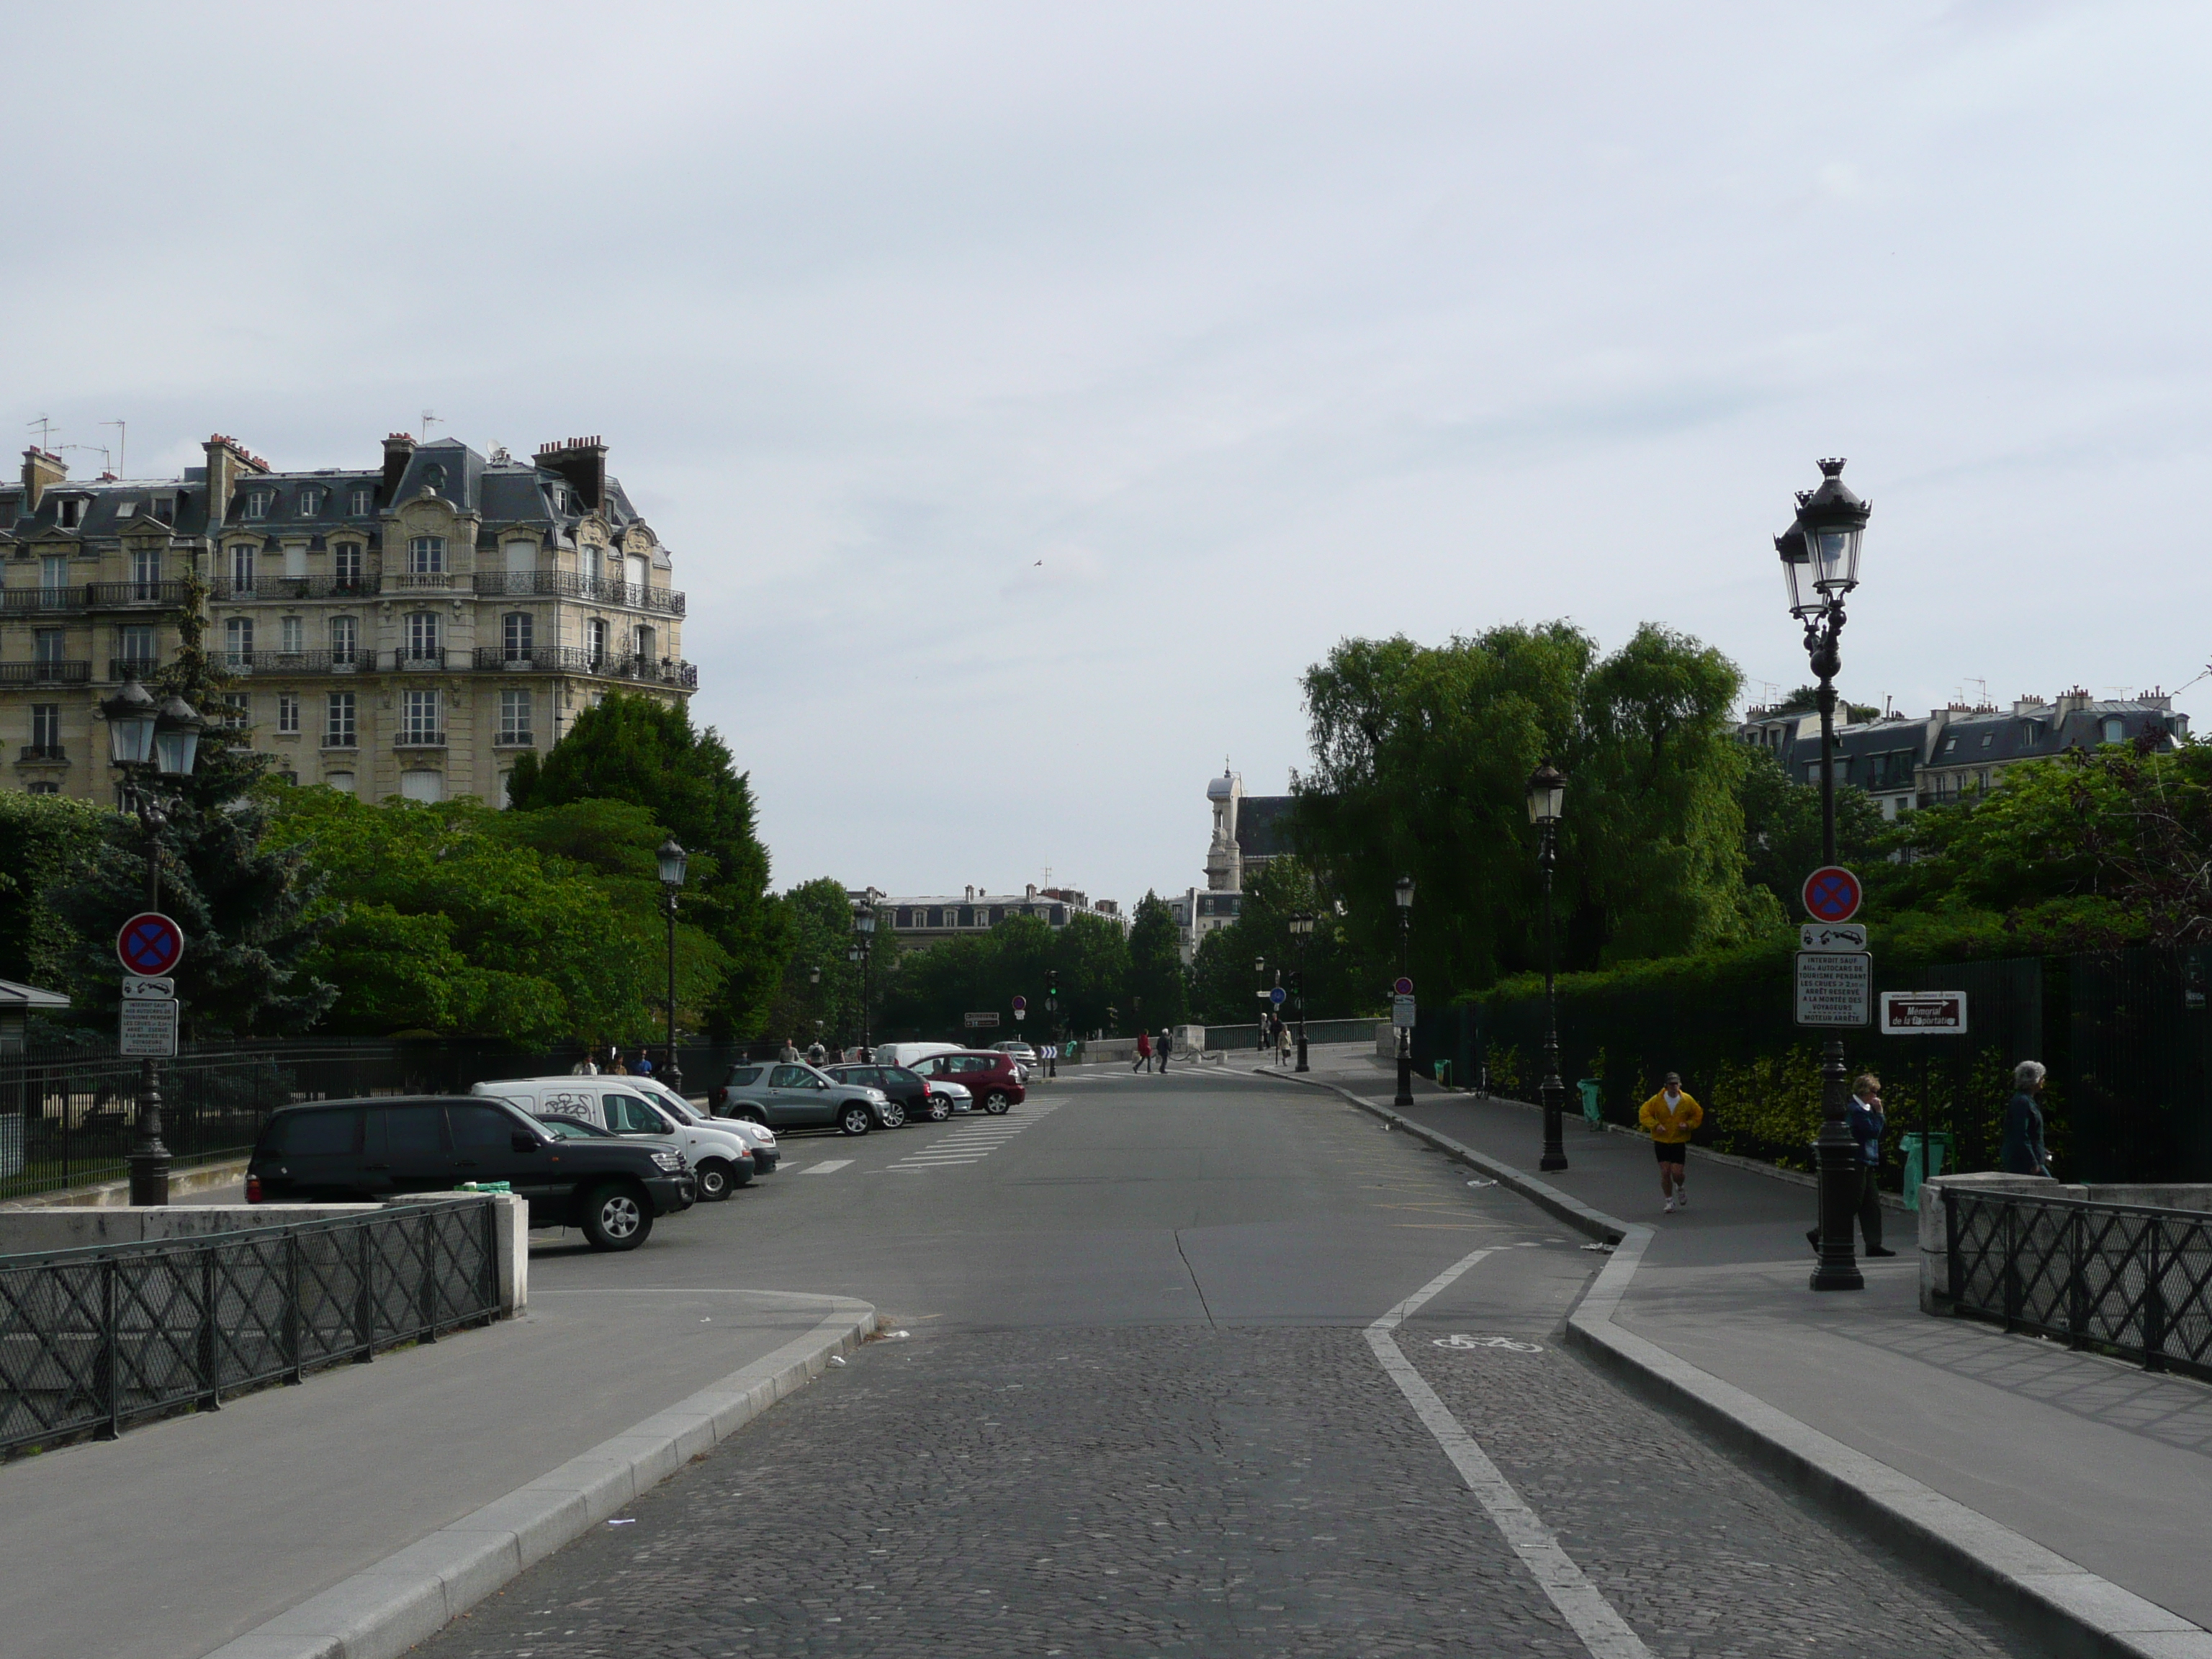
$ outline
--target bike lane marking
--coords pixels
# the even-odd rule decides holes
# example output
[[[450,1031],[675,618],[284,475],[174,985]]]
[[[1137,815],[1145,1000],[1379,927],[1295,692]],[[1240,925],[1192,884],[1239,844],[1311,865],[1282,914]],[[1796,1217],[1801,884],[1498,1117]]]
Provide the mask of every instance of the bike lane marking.
[[[1512,1549],[1595,1659],[1650,1659],[1649,1650],[1558,1542],[1556,1539],[1406,1358],[1392,1334],[1400,1325],[1486,1257],[1508,1247],[1492,1246],[1475,1250],[1455,1263],[1367,1328],[1365,1337],[1377,1358]]]

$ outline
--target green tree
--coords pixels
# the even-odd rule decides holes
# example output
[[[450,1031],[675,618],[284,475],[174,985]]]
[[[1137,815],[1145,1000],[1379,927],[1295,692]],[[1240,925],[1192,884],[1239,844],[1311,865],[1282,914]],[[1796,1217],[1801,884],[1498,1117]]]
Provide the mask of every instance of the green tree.
[[[788,943],[788,955],[767,1017],[766,1035],[790,1038],[803,1048],[818,1034],[828,1045],[850,1046],[860,1041],[862,977],[859,964],[848,960],[854,938],[851,902],[843,882],[823,877],[793,887],[777,901],[783,913],[782,933]],[[880,973],[890,951],[871,962],[871,997],[880,1008]],[[887,934],[874,935],[880,951],[888,941]]]
[[[756,814],[748,775],[737,773],[730,750],[714,730],[695,731],[687,708],[641,696],[613,695],[577,715],[569,730],[541,762],[532,753],[520,757],[509,781],[512,805],[526,811],[592,799],[626,801],[644,808],[713,874],[687,887],[686,908],[722,949],[726,964],[723,983],[705,1009],[707,1025],[719,1036],[758,1036],[789,957],[785,912],[769,894],[769,858],[756,832]]]
[[[1780,714],[1796,712],[1817,713],[1819,689],[1814,683],[1800,686],[1765,708],[1768,714]],[[1852,703],[1839,696],[1834,716],[1837,725],[1864,723],[1879,718],[1882,712],[1873,706]]]
[[[1129,933],[1116,922],[1092,914],[1075,913],[1054,937],[1050,964],[1059,974],[1058,1034],[1082,1036],[1112,1030],[1127,1014],[1133,960]],[[1048,1028],[1048,1039],[1056,1034]]]
[[[1648,624],[1610,658],[1569,623],[1504,628],[1430,648],[1405,639],[1346,641],[1304,677],[1315,763],[1297,784],[1291,838],[1331,898],[1343,902],[1351,945],[1364,960],[1394,963],[1399,951],[1393,888],[1401,874],[1417,881],[1411,938],[1413,975],[1430,996],[1481,987],[1540,964],[1540,884],[1525,805],[1526,779],[1547,757],[1571,777],[1557,872],[1563,967],[1698,951],[1754,935],[1779,919],[1744,886],[1741,819],[1735,793],[1741,749],[1728,735],[1739,676],[1722,656],[1694,641]]]
[[[62,915],[46,902],[47,891],[70,874],[82,850],[100,842],[114,814],[93,804],[62,795],[37,795],[14,791],[0,793],[0,977],[54,990],[65,988],[72,981],[77,938]]]
[[[1778,917],[1784,921],[1802,917],[1802,889],[1806,878],[1822,863],[1823,844],[1819,786],[1792,781],[1770,750],[1747,746],[1736,787],[1742,822],[1745,879],[1751,887],[1771,896]],[[1861,789],[1839,783],[1836,792],[1838,858],[1864,883],[1869,918],[1883,914],[1895,868],[1889,859],[1898,838],[1874,798]]]
[[[1261,959],[1269,963],[1265,978],[1271,988],[1279,970],[1287,992],[1294,971],[1302,976],[1306,1011],[1311,1018],[1350,1018],[1382,1009],[1395,963],[1361,952],[1343,918],[1336,915],[1310,868],[1299,859],[1286,856],[1272,859],[1250,877],[1236,922],[1204,936],[1191,972],[1196,1014],[1211,1024],[1244,1024],[1257,1017],[1261,978],[1252,964]],[[1290,919],[1300,913],[1315,915],[1315,930],[1302,940],[1291,931]],[[1286,995],[1285,1018],[1296,1016],[1296,999]]]
[[[1127,995],[1120,1006],[1123,1026],[1131,1032],[1141,1027],[1153,1031],[1187,1022],[1189,1007],[1188,980],[1180,953],[1180,930],[1167,903],[1149,890],[1133,912],[1127,945],[1128,965]]]

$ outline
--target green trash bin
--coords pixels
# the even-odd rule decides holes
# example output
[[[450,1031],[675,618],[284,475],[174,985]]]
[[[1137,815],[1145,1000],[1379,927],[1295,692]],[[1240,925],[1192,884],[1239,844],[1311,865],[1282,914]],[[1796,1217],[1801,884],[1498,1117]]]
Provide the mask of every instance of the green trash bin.
[[[1451,1086],[1451,1074],[1452,1067],[1450,1060],[1439,1060],[1433,1062],[1434,1079],[1438,1085],[1448,1087]]]
[[[1593,1127],[1602,1127],[1601,1080],[1592,1079],[1577,1079],[1576,1086],[1580,1094],[1583,1111],[1588,1123]]]
[[[1904,1204],[1908,1210],[1917,1211],[1917,1190],[1923,1181],[1941,1175],[1949,1163],[1952,1139],[1949,1133],[1938,1132],[1927,1134],[1913,1133],[1904,1136],[1905,1158],[1901,1186]]]

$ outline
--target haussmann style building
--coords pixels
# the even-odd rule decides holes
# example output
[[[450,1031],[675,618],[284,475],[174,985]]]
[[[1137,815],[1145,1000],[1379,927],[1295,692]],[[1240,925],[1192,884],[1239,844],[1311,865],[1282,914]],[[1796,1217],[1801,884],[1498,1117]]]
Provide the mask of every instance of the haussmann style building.
[[[191,575],[201,579],[207,645],[232,678],[221,708],[204,710],[274,757],[277,775],[378,799],[395,794],[425,802],[469,794],[500,805],[516,757],[551,747],[577,712],[618,689],[673,701],[696,690],[696,671],[681,657],[684,596],[672,588],[671,558],[606,469],[606,447],[596,437],[546,445],[528,460],[397,434],[386,439],[380,468],[280,472],[227,436],[209,438],[204,464],[173,478],[72,480],[58,456],[27,449],[19,486],[0,489],[0,731],[5,787],[112,800],[116,784],[96,708],[129,677],[146,678],[173,659]]]

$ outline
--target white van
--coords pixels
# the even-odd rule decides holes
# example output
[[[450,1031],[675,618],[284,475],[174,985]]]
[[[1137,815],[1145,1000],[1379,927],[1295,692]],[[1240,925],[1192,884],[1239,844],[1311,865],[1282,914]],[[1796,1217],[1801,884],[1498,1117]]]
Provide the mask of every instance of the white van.
[[[912,1067],[921,1061],[939,1054],[963,1052],[962,1044],[938,1042],[915,1042],[874,1045],[874,1064]]]
[[[772,1174],[780,1161],[780,1149],[773,1132],[766,1125],[739,1118],[716,1119],[702,1112],[657,1078],[631,1075],[626,1084],[645,1094],[681,1123],[696,1127],[709,1127],[737,1134],[745,1142],[752,1155],[756,1176]]]
[[[621,1136],[650,1137],[674,1142],[692,1165],[702,1200],[722,1200],[754,1177],[752,1152],[740,1135],[718,1125],[682,1122],[621,1077],[563,1075],[558,1077],[489,1081],[475,1084],[470,1093],[507,1100],[534,1117],[573,1118]]]

